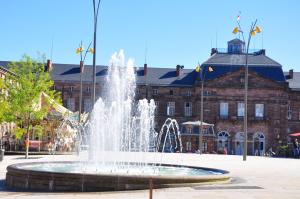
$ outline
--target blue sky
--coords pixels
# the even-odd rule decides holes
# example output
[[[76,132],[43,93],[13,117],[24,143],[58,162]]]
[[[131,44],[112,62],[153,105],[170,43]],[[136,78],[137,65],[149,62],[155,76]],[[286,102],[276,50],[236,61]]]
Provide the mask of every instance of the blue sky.
[[[300,0],[288,0],[284,1],[276,0],[253,0],[249,1],[235,0],[221,1],[197,0],[102,0],[99,16],[97,50],[97,64],[108,64],[111,54],[120,49],[124,49],[126,56],[134,58],[136,66],[143,66],[145,58],[145,49],[147,45],[147,64],[152,67],[175,67],[178,63],[188,68],[194,68],[198,61],[202,63],[209,58],[211,47],[225,48],[228,40],[235,38],[232,31],[236,24],[236,17],[241,11],[241,22],[243,29],[248,30],[252,21],[258,18],[258,23],[263,30],[263,34],[257,35],[252,41],[250,48],[265,48],[267,55],[283,65],[284,70],[293,69],[300,72],[300,64],[298,60],[300,41],[299,37],[300,33],[299,21],[300,17]],[[93,30],[92,0],[28,0],[24,1],[16,0],[0,0],[1,13],[0,22],[1,26],[0,35],[0,60],[19,60],[24,53],[37,58],[37,52],[45,53],[47,57],[51,57],[51,47],[53,42],[52,60],[57,63],[79,63],[79,57],[74,53],[81,40],[87,45],[92,40]],[[86,60],[87,65],[93,63],[91,54]]]

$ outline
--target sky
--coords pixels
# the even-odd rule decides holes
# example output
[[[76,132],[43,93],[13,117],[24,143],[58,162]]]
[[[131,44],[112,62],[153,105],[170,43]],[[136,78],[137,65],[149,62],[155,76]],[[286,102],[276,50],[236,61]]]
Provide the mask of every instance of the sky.
[[[243,32],[249,32],[251,23],[257,19],[262,32],[251,40],[250,48],[260,49],[265,47],[267,56],[282,64],[284,70],[293,69],[300,72],[299,53],[300,41],[299,37],[300,33],[299,21],[300,17],[300,0],[253,0],[249,1],[237,0],[128,0],[101,0],[98,21],[97,44],[97,64],[108,65],[110,57],[114,52],[124,49],[127,58],[134,58],[136,66],[142,67],[146,59],[148,66],[153,67],[175,68],[177,64],[183,65],[187,68],[194,68],[198,62],[202,63],[210,57],[211,47],[227,48],[227,41],[238,37],[231,32],[237,24],[236,18],[240,13]],[[24,53],[38,59],[38,53],[45,54],[47,58],[52,58],[54,63],[61,63],[78,64],[81,58],[74,52],[82,40],[86,47],[93,40],[93,9],[92,0],[0,0],[1,15],[0,20],[0,60],[7,61],[16,61],[21,59]],[[87,55],[85,64],[92,64],[92,55]]]

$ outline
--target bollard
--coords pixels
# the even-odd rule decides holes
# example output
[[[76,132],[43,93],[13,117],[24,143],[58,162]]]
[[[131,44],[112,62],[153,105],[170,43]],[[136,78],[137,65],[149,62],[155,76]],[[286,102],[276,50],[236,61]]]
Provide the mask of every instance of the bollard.
[[[153,180],[151,177],[149,180],[149,199],[152,199],[153,193]]]

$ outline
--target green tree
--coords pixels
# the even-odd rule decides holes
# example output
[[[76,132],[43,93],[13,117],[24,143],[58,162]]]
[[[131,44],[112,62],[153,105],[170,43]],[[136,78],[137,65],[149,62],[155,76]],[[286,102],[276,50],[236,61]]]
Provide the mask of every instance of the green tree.
[[[8,65],[8,67],[12,74],[8,74],[5,79],[3,87],[7,92],[7,94],[1,94],[1,98],[0,103],[4,102],[7,107],[3,112],[4,120],[8,122],[15,122],[17,126],[15,131],[17,138],[25,137],[26,154],[24,158],[28,158],[29,142],[30,133],[35,129],[38,134],[42,132],[40,123],[47,115],[53,102],[52,102],[46,98],[41,99],[42,92],[46,94],[53,100],[60,103],[59,94],[51,89],[54,83],[51,79],[49,72],[45,70],[45,59],[39,60],[34,60],[28,56],[25,55],[21,61],[17,62],[13,62]]]

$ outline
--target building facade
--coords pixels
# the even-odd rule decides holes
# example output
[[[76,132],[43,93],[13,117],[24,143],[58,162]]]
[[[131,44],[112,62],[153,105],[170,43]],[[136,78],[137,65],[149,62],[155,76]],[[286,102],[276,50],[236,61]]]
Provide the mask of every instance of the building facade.
[[[201,137],[199,127],[191,126],[181,126],[183,148],[184,152],[196,152],[199,148],[199,138],[201,138],[202,150],[210,153],[225,149],[230,154],[243,155],[244,143],[243,120],[245,108],[244,100],[245,68],[245,61],[246,57],[244,43],[238,39],[229,41],[226,50],[212,48],[209,58],[201,64],[201,72],[191,69],[185,69],[181,66],[166,68],[156,68],[148,67],[146,63],[142,68],[136,68],[137,85],[136,92],[136,99],[154,99],[156,106],[156,130],[159,132],[161,126],[167,118],[175,118],[179,124],[188,121],[195,121],[200,120],[201,104],[201,88],[202,82],[204,88],[203,93],[204,107],[203,105],[204,121],[214,125],[213,131],[205,128]],[[248,102],[248,130],[247,143],[249,155],[264,155],[271,147],[274,152],[281,146],[289,144],[291,140],[288,134],[300,131],[300,73],[291,71],[283,72],[282,65],[267,56],[266,50],[262,50],[254,51],[248,55],[249,77]],[[63,105],[72,111],[79,111],[80,75],[80,65],[62,64],[53,64],[52,68],[46,67],[50,71],[55,84],[54,89],[61,92]],[[83,94],[82,107],[82,112],[90,112],[92,105],[91,97],[92,91],[92,66],[86,66],[82,75]],[[107,66],[97,66],[96,81],[96,92],[98,97],[105,92],[104,87],[107,71]]]

